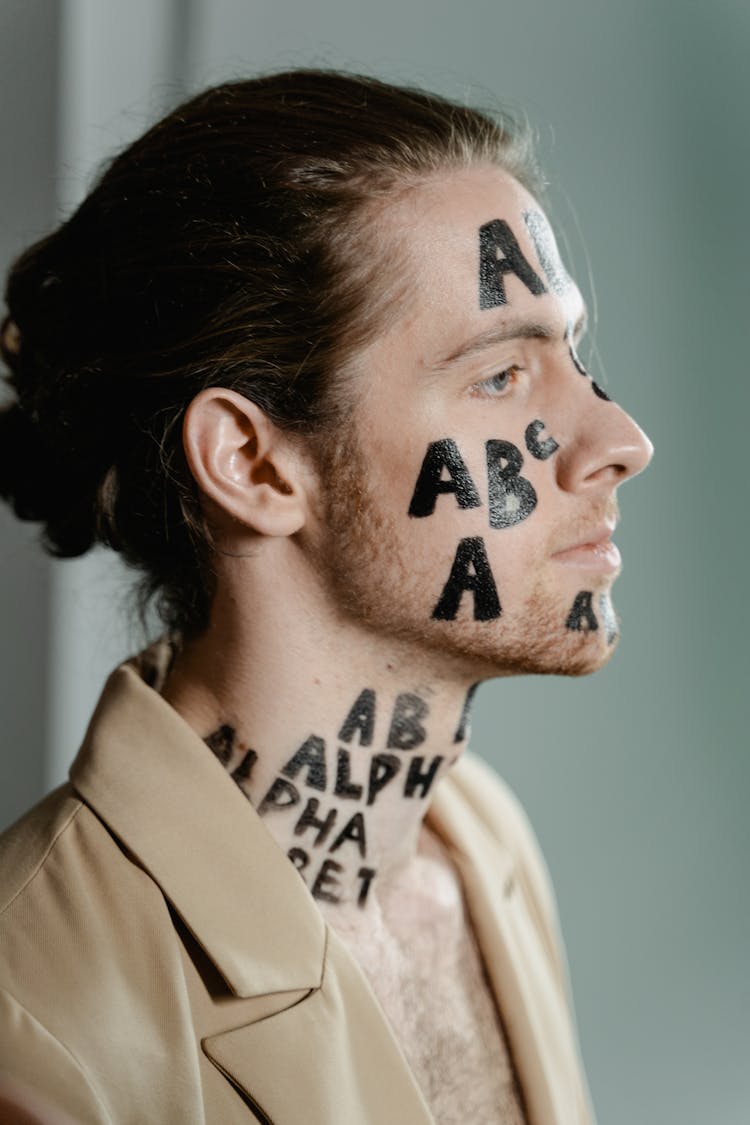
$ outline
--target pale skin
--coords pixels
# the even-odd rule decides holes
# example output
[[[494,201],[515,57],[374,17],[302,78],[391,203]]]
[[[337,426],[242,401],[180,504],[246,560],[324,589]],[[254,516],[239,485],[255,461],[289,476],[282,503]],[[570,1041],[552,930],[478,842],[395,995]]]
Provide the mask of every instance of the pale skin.
[[[508,223],[528,264],[541,279],[546,275],[522,215],[540,206],[514,179],[495,167],[444,172],[408,192],[375,216],[379,246],[392,246],[404,286],[399,308],[353,365],[355,447],[337,461],[335,480],[323,480],[304,442],[277,429],[257,406],[232,391],[214,387],[199,394],[188,410],[184,432],[185,451],[221,552],[216,557],[217,587],[209,629],[178,655],[163,694],[203,738],[228,725],[235,734],[224,765],[235,771],[250,748],[258,757],[238,782],[285,853],[301,848],[309,858],[301,874],[311,889],[326,857],[335,861],[315,894],[319,907],[367,968],[387,976],[411,937],[430,924],[442,925],[454,951],[466,940],[458,880],[439,842],[422,827],[430,791],[467,745],[456,737],[468,688],[478,681],[528,670],[586,673],[606,663],[614,647],[610,591],[620,566],[608,543],[617,517],[616,488],[644,468],[652,455],[649,440],[620,406],[599,397],[571,359],[569,328],[583,322],[583,301],[574,283],[535,294],[512,271],[503,275],[506,303],[481,309],[478,294],[478,230],[496,218]],[[513,526],[490,527],[486,442],[512,443],[523,455],[521,473],[536,493],[534,510]],[[433,616],[461,540],[482,540],[502,611],[498,617],[477,621],[472,590],[463,590],[451,620]],[[451,438],[477,490],[478,504],[462,507],[453,493],[437,494],[431,514],[415,518],[408,513],[427,449]],[[394,717],[407,695],[425,703],[417,746],[387,747]],[[325,741],[325,779],[305,765],[290,769],[290,760],[312,734]],[[566,628],[575,599],[584,590],[606,628]],[[311,797],[321,819],[336,810],[335,823],[319,846],[314,827],[294,831]],[[398,762],[397,771],[366,803],[372,762],[383,753]],[[350,784],[363,786],[360,799],[334,794],[338,748],[346,749]],[[344,741],[341,728],[365,688],[374,693],[374,708]],[[417,755],[435,768],[426,794],[418,786],[407,797],[409,765]],[[264,800],[278,777],[292,783],[300,800],[286,808]],[[531,453],[525,434],[536,421],[539,440],[554,438],[555,450],[544,457]],[[358,810],[362,820],[333,852],[329,847]],[[374,872],[362,901],[363,867]]]

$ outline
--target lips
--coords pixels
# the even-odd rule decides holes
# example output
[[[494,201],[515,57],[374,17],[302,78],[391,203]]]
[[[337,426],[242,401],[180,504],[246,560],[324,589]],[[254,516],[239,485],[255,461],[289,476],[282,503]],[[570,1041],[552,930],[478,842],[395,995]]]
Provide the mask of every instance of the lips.
[[[590,531],[584,539],[579,540],[552,555],[553,560],[565,566],[589,569],[604,573],[614,572],[621,567],[621,557],[619,549],[610,539],[614,526],[609,526]]]

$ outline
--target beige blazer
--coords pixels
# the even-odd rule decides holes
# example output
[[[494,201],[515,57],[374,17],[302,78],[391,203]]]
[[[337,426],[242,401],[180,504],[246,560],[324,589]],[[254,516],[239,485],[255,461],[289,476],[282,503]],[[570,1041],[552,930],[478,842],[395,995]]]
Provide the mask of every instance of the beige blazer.
[[[115,1125],[232,1125],[256,1120],[281,1125],[428,1125],[433,1119],[392,1031],[359,965],[324,920],[306,887],[249,802],[201,740],[129,664],[111,675],[69,777],[0,838],[0,1068],[43,1093],[79,1122]],[[567,977],[548,874],[524,814],[504,784],[478,760],[467,755],[437,787],[427,818],[450,850],[463,878],[469,911],[507,1032],[532,1125],[588,1125],[591,1118],[568,994]]]

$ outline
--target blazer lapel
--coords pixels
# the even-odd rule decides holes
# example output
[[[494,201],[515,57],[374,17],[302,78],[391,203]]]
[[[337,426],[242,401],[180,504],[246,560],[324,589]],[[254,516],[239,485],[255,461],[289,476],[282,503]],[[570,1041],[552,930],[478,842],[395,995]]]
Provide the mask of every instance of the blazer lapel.
[[[457,787],[450,784],[450,777],[438,790],[427,818],[449,848],[461,875],[470,916],[505,1027],[524,1096],[530,1125],[568,1125],[584,1121],[578,1082],[579,1062],[565,995],[550,966],[549,954],[533,921],[513,857],[472,812]]]
[[[76,789],[158,885],[222,977],[234,998],[222,1010],[234,1028],[203,1038],[204,1052],[274,1125],[353,1125],[433,1125],[429,1110],[369,984],[348,950],[328,928],[305,886],[250,804],[198,737],[132,667],[124,665],[111,676],[69,777]],[[565,1125],[582,1120],[576,1093],[577,1059],[566,1001],[509,854],[479,819],[451,775],[438,786],[427,818],[450,848],[461,873],[471,916],[505,1023],[533,1125]]]
[[[111,675],[84,742],[69,774],[73,785],[161,889],[232,995],[221,999],[221,1023],[229,1029],[202,1037],[203,1051],[262,1117],[276,1125],[433,1125],[427,1106],[370,986],[349,951],[329,928],[298,874],[239,789],[194,732],[128,664]]]
[[[314,1122],[337,1125],[434,1125],[433,1119],[386,1020],[363,974],[336,934],[329,928],[322,986],[300,1002],[268,1018],[204,1039],[202,1049],[273,1125],[310,1125]]]

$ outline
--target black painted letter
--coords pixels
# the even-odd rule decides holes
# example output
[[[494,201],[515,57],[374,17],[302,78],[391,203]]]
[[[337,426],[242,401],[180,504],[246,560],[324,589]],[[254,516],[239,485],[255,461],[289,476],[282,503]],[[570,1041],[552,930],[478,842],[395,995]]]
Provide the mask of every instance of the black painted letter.
[[[396,699],[387,744],[388,749],[410,750],[424,742],[427,736],[425,729],[420,722],[425,718],[429,709],[427,703],[419,696],[413,693],[405,692],[398,695]]]
[[[566,627],[570,630],[584,632],[594,631],[598,629],[598,622],[592,606],[592,591],[581,591],[576,597],[566,622]]]
[[[330,848],[328,852],[332,853],[348,840],[357,844],[362,858],[366,858],[366,839],[364,818],[362,812],[357,812],[351,818],[337,836]]]
[[[399,771],[402,762],[395,755],[382,753],[374,755],[371,761],[369,779],[367,804],[372,805],[381,789],[385,787]]]
[[[510,227],[506,221],[497,219],[484,224],[479,231],[480,254],[479,281],[480,309],[487,309],[506,304],[507,300],[503,278],[506,273],[514,273],[535,296],[547,292],[544,284],[526,260]]]
[[[480,536],[460,540],[450,574],[439,600],[432,613],[433,619],[446,620],[455,620],[464,591],[471,591],[474,595],[474,619],[484,621],[496,619],[501,615],[501,608],[494,579],[488,562],[484,541]]]
[[[258,809],[259,814],[263,815],[268,809],[277,810],[291,807],[300,801],[300,795],[296,787],[290,782],[282,778],[276,778],[272,785],[262,800]]]
[[[558,442],[551,437],[539,441],[538,435],[545,427],[545,423],[537,418],[527,426],[525,433],[525,442],[528,450],[534,458],[542,461],[547,459],[558,450],[559,446]]]
[[[479,507],[481,502],[477,489],[455,442],[450,437],[429,444],[418,476],[408,513],[412,517],[426,517],[434,513],[437,496],[444,493],[454,493],[458,506],[465,509]],[[450,479],[443,479],[443,470],[447,470]]]
[[[331,809],[324,820],[316,816],[320,803],[317,798],[309,798],[307,803],[294,829],[295,836],[301,835],[309,828],[317,829],[317,835],[313,842],[314,846],[318,846],[325,842],[336,820],[337,810]]]
[[[477,690],[480,684],[475,682],[468,690],[464,702],[458,726],[454,736],[454,743],[459,743],[465,740],[469,723],[472,703]]]
[[[423,770],[425,757],[417,756],[411,760],[404,790],[404,796],[409,798],[414,796],[415,790],[421,788],[421,797],[427,797],[443,758],[442,756],[436,756],[427,768]]]
[[[510,442],[492,439],[486,442],[490,519],[490,527],[497,529],[509,528],[516,525],[526,519],[535,509],[537,502],[536,493],[530,481],[519,475],[524,461],[520,450]]]
[[[313,885],[311,892],[314,898],[333,903],[340,902],[339,895],[328,889],[327,884],[331,884],[337,888],[341,885],[331,872],[340,872],[344,870],[343,866],[328,857],[323,863]]]
[[[363,790],[362,785],[350,781],[350,752],[344,748],[338,748],[337,767],[334,795],[355,800],[361,798]]]
[[[281,772],[288,777],[295,778],[302,768],[307,767],[307,785],[322,791],[326,789],[326,777],[325,744],[323,739],[312,734],[283,768]]]
[[[371,689],[363,689],[352,707],[339,732],[339,740],[346,742],[351,741],[355,731],[359,731],[360,746],[371,746],[374,732],[375,710],[375,692]]]

